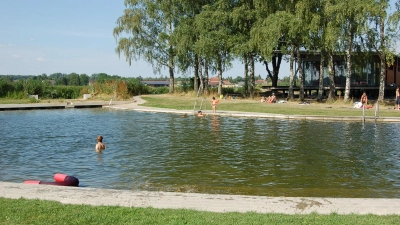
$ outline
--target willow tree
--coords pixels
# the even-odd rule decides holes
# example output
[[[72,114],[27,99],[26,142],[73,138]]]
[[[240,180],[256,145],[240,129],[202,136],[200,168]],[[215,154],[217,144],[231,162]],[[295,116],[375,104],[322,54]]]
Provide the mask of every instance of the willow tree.
[[[175,29],[173,37],[174,45],[176,46],[177,66],[181,72],[186,73],[193,71],[194,81],[194,91],[197,92],[199,87],[204,91],[207,91],[207,82],[203,84],[202,67],[206,65],[204,57],[197,52],[196,53],[195,44],[199,37],[201,30],[197,27],[195,21],[195,17],[202,11],[202,7],[212,2],[211,0],[200,0],[196,1],[186,0],[179,0],[180,10],[179,17],[180,15],[179,22],[180,20],[179,26]],[[205,74],[207,73],[206,68],[204,68]]]
[[[255,61],[257,57],[257,51],[253,45],[252,40],[250,36],[250,32],[254,24],[256,19],[255,12],[254,13],[255,8],[254,4],[252,0],[238,1],[232,11],[232,25],[234,32],[233,36],[235,44],[232,50],[234,54],[238,57],[243,60],[244,68],[244,75],[243,77],[245,82],[243,95],[246,97],[250,94],[250,98],[254,98],[255,88]]]
[[[178,24],[176,18],[176,10],[173,0],[125,0],[125,8],[123,15],[117,19],[117,25],[114,29],[113,33],[117,43],[116,51],[119,56],[123,53],[130,66],[133,60],[143,59],[152,65],[154,73],[161,73],[161,68],[167,68],[169,72],[170,82],[169,93],[174,93],[175,49],[170,39],[174,29]]]
[[[252,42],[257,49],[260,59],[265,66],[269,78],[271,79],[273,88],[277,86],[279,72],[286,46],[285,33],[282,33],[282,18],[278,15],[285,15],[280,13],[281,12],[285,11],[286,6],[289,1],[280,1],[268,0],[266,1],[257,1],[255,8],[256,21],[251,30],[251,34]],[[272,63],[272,71],[270,70],[269,63]]]

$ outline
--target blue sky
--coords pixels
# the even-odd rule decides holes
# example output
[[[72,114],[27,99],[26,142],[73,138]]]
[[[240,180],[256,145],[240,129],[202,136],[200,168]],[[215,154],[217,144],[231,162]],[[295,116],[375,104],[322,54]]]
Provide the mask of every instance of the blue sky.
[[[124,77],[160,77],[159,73],[155,75],[150,65],[144,61],[134,62],[129,66],[122,54],[120,59],[115,52],[116,42],[112,34],[117,19],[123,14],[124,6],[124,0],[68,0],[64,1],[50,0],[0,0],[0,75],[39,75],[43,73],[50,74],[59,72],[68,74],[74,72],[80,74],[106,73],[110,75],[118,75]],[[232,77],[243,76],[243,65],[236,61],[231,69],[224,72],[223,77]],[[266,78],[267,72],[262,64],[256,63],[256,75],[260,74],[262,78]],[[280,77],[289,75],[289,67],[287,63],[282,63]],[[166,69],[161,75],[170,77]],[[181,73],[175,76],[183,76]]]

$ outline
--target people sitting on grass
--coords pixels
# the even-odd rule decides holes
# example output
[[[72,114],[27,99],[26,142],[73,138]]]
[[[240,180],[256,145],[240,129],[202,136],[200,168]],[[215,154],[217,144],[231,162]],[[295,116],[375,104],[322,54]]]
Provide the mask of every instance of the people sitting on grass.
[[[363,105],[367,105],[368,103],[368,98],[366,94],[366,92],[363,92],[362,96],[361,97],[360,101],[362,104]]]
[[[267,102],[270,103],[276,103],[276,97],[274,93],[272,93],[272,95],[268,97]]]
[[[260,100],[262,104],[263,103],[266,102],[266,98],[264,96],[260,98],[262,99]]]

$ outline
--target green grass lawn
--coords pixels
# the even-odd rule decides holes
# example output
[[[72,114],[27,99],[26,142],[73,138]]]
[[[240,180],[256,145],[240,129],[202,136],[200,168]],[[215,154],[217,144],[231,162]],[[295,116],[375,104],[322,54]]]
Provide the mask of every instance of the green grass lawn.
[[[164,225],[171,224],[225,224],[230,225],[243,224],[247,225],[252,224],[277,224],[281,225],[288,224],[324,224],[322,225],[335,224],[339,225],[348,224],[361,224],[365,225],[370,224],[376,225],[393,224],[400,224],[400,216],[394,215],[387,215],[383,216],[373,215],[357,215],[353,214],[345,215],[332,214],[324,215],[314,213],[305,215],[268,214],[250,213],[221,213],[205,212],[182,209],[162,209],[107,206],[99,206],[79,205],[63,204],[53,201],[18,199],[10,199],[0,198],[0,224],[97,224],[160,224]]]
[[[354,108],[352,103],[343,104],[343,102],[339,101],[332,103],[319,103],[313,100],[307,101],[311,103],[307,105],[298,104],[301,103],[296,101],[291,102],[270,104],[268,103],[261,103],[259,99],[238,99],[234,100],[220,100],[216,110],[229,111],[254,112],[261,113],[267,113],[288,115],[333,116],[362,116],[363,110],[359,108]],[[198,109],[203,99],[202,111],[211,111],[211,97],[204,98],[200,97],[196,97],[173,95],[146,95],[141,98],[148,101],[142,105],[144,106],[182,110],[189,110]],[[400,117],[400,111],[394,109],[394,102],[386,101],[380,104],[378,113],[379,117]],[[365,109],[365,116],[375,116],[376,110],[375,102],[371,102],[374,108],[369,109]],[[195,102],[197,103],[195,108]]]
[[[320,103],[311,99],[307,100],[310,104],[306,105],[298,104],[301,102],[294,101],[283,103],[276,103],[272,104],[266,103],[261,103],[259,99],[241,99],[239,98],[234,100],[221,100],[217,107],[217,111],[233,111],[246,112],[265,113],[289,115],[329,116],[339,116],[343,117],[352,116],[362,116],[363,110],[359,108],[354,108],[352,102],[346,103],[340,100],[332,103]],[[212,96],[204,97],[193,97],[193,95],[187,94],[165,94],[163,95],[148,95],[140,96],[147,102],[141,105],[144,106],[182,110],[199,110],[202,103],[201,109],[206,113],[211,111],[211,100]],[[385,100],[384,102],[379,104],[379,111],[376,111],[376,103],[372,101],[368,104],[374,107],[370,109],[365,109],[365,116],[370,117],[374,117],[376,112],[379,117],[400,117],[400,110],[394,110],[394,100]],[[103,96],[103,98],[86,100],[78,99],[67,100],[63,99],[40,99],[38,103],[57,103],[75,101],[85,102],[86,101],[98,101],[104,99],[109,99],[112,97]],[[27,99],[12,99],[0,98],[0,104],[22,104],[35,103],[31,100]],[[125,102],[129,102],[129,100],[121,100],[120,103]]]

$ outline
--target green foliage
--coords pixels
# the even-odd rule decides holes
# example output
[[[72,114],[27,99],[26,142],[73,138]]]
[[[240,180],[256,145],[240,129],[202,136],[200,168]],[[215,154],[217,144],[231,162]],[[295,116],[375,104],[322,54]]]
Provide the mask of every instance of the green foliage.
[[[41,81],[33,79],[27,79],[23,84],[24,91],[26,94],[33,95],[37,95],[42,96],[43,94],[43,84]]]
[[[154,94],[165,94],[169,93],[169,87],[149,87],[149,93]]]
[[[72,86],[79,86],[80,84],[80,80],[79,75],[75,73],[72,73],[68,75],[69,80],[68,84]]]
[[[11,91],[13,92],[8,92],[5,97],[7,98],[14,99],[26,99],[27,97],[27,96],[24,92],[20,91]],[[3,95],[2,97],[4,97]]]
[[[127,86],[127,90],[130,96],[138,95],[143,94],[148,94],[149,92],[148,87],[142,84],[139,79],[135,79],[131,78],[132,79],[127,79],[126,82]]]
[[[0,77],[0,96],[5,96],[8,92],[13,91],[13,88],[10,82],[6,79],[2,77]]]
[[[186,82],[182,82],[182,84],[176,87],[175,88],[175,92],[178,93],[188,93],[189,91],[193,91],[194,89],[193,90],[194,85],[191,85]]]
[[[66,99],[73,99],[80,98],[80,90],[83,88],[80,86],[55,86],[50,90],[52,90],[51,93],[52,97]]]

